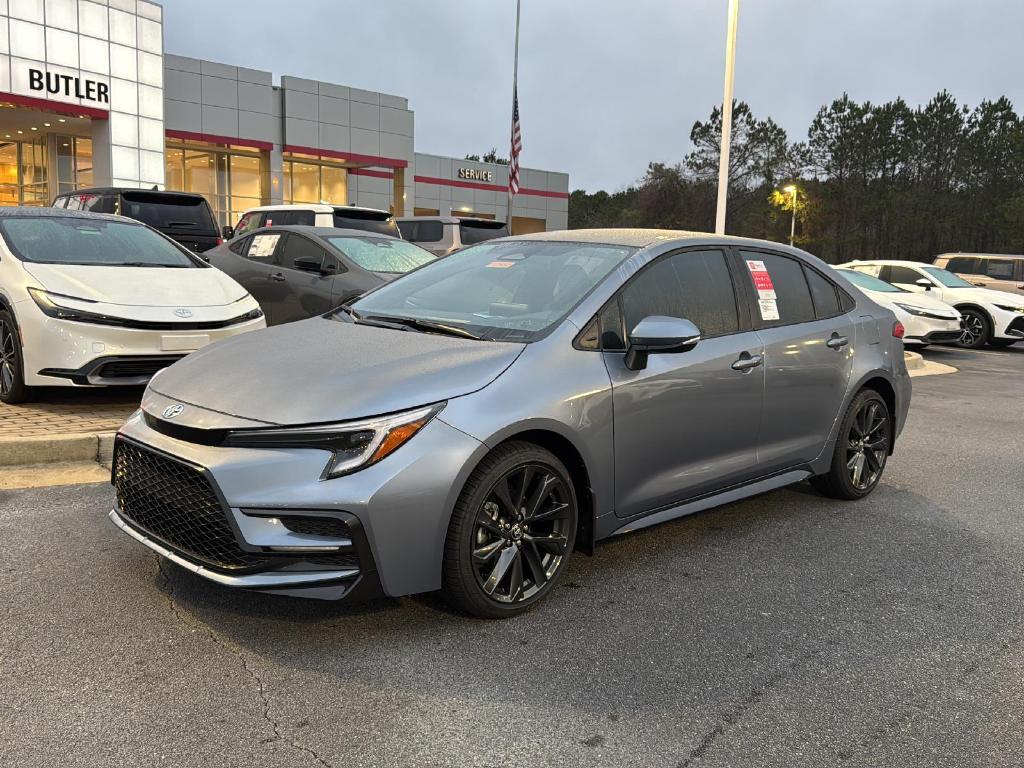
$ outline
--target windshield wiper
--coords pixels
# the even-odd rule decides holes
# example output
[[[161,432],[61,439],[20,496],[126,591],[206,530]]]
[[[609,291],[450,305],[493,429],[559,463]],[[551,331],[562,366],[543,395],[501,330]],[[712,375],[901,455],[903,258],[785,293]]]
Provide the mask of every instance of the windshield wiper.
[[[357,322],[378,325],[385,327],[401,327],[427,333],[435,333],[479,340],[485,340],[481,336],[459,327],[438,322],[414,318],[387,316],[364,316],[357,319]]]
[[[184,268],[185,265],[176,265],[147,262],[135,261],[133,262],[121,262],[110,264],[109,266],[137,267],[158,268]]]

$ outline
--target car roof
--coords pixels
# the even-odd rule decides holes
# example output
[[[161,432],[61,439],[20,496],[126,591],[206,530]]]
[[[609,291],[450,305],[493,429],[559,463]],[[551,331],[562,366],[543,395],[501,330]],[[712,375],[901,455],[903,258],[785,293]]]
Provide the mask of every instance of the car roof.
[[[124,223],[141,224],[136,220],[116,215],[49,207],[9,206],[0,206],[0,218],[71,218],[116,221]]]
[[[799,250],[777,242],[703,232],[679,230],[635,228],[608,228],[604,229],[582,229],[564,230],[520,235],[488,241],[492,243],[509,239],[524,240],[588,243],[610,245],[630,246],[640,248],[663,243],[741,245],[799,252]]]
[[[957,252],[955,253],[947,253],[939,254],[935,259],[943,258],[947,259],[956,258],[965,258],[997,259],[1018,260],[1024,260],[1024,255],[1020,254],[1007,254],[977,253]]]
[[[891,265],[908,266],[921,268],[928,267],[934,267],[934,264],[910,260],[876,259],[871,259],[867,260],[853,260],[848,262],[844,262],[843,266],[866,265],[880,264],[887,265]]]
[[[339,210],[347,210],[367,212],[382,214],[388,216],[392,215],[389,211],[375,208],[349,205],[338,205],[322,203],[311,203],[309,204],[288,204],[260,206],[248,209],[243,212],[243,215],[253,212],[278,211],[299,210],[311,210],[318,213],[333,213]]]
[[[418,216],[396,217],[396,221],[400,223],[404,222],[435,221],[447,224],[456,224],[464,222],[483,223],[499,228],[506,225],[506,222],[500,220],[469,216],[464,217],[448,215],[427,215],[423,216]]]
[[[62,192],[56,197],[65,197],[73,195],[88,194],[95,194],[95,195],[116,193],[118,194],[127,192],[134,193],[143,193],[156,196],[168,196],[196,198],[205,200],[203,195],[189,192],[135,187],[94,187],[90,188],[81,188],[66,192]]]

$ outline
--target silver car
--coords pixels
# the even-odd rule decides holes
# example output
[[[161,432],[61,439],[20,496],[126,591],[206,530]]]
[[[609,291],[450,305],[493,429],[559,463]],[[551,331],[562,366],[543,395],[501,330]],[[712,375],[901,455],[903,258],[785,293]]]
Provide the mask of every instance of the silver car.
[[[158,374],[117,438],[113,479],[117,505],[109,517],[122,531],[179,565],[222,585],[329,599],[382,594],[396,596],[441,589],[454,605],[479,617],[513,616],[541,600],[563,577],[570,554],[604,539],[807,479],[825,495],[859,499],[876,488],[907,414],[911,391],[898,321],[812,255],[774,243],[675,231],[598,230],[548,233],[489,241],[407,273],[330,315],[249,334],[205,348]]]

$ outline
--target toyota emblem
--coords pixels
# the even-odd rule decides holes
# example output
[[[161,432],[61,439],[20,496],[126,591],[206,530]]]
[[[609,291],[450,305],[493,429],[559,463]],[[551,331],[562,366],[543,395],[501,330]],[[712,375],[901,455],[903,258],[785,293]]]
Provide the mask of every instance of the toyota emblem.
[[[175,404],[170,406],[169,406],[163,410],[162,414],[164,419],[172,419],[183,413],[184,407],[182,404]]]
[[[185,308],[179,308],[174,310],[175,315],[180,318],[189,318],[193,316],[193,312],[189,309]]]

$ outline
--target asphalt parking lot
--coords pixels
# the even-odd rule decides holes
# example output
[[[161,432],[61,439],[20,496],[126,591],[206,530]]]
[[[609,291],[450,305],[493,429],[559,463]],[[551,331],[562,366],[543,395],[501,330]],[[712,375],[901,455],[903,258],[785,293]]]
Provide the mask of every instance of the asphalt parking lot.
[[[7,766],[626,766],[1020,766],[1024,748],[1024,412],[1021,396],[1024,349],[987,352],[931,350],[925,356],[960,368],[959,374],[916,378],[912,414],[879,490],[860,504],[828,501],[804,487],[783,490],[616,540],[572,562],[565,583],[535,611],[512,621],[486,623],[453,614],[434,596],[350,606],[225,591],[158,559],[113,529],[104,517],[113,497],[109,486],[93,485],[0,492],[0,536],[5,543],[0,588],[0,765]]]

